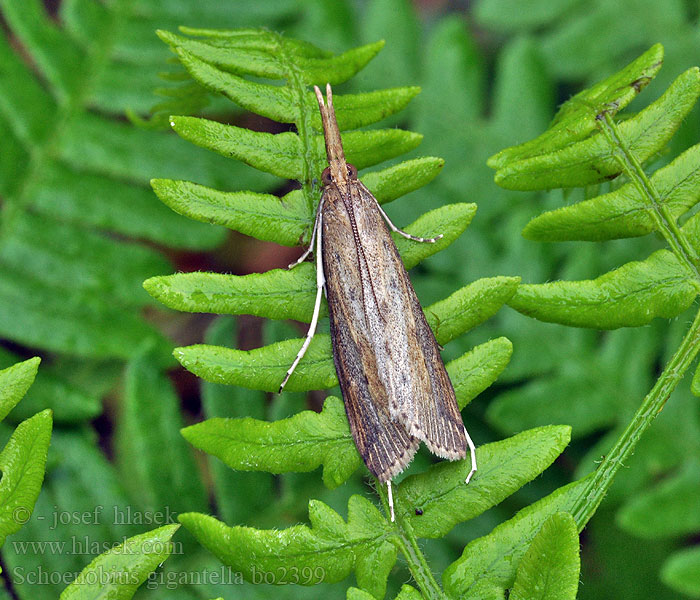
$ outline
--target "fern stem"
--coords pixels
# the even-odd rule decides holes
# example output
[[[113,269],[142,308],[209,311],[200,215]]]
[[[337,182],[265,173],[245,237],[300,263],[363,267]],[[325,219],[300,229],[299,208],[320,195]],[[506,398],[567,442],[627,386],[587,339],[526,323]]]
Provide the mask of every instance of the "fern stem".
[[[447,600],[447,597],[434,576],[422,551],[419,546],[414,532],[409,522],[403,518],[397,505],[395,525],[398,534],[392,539],[405,558],[410,571],[423,596],[430,600]],[[389,514],[387,493],[384,485],[376,481],[375,486],[381,501],[385,514]]]
[[[283,36],[278,33],[272,33],[277,44],[277,49],[280,62],[285,66],[287,78],[287,84],[296,98],[296,104],[298,112],[298,117],[295,123],[298,135],[302,143],[304,150],[302,157],[302,175],[300,181],[303,194],[310,212],[314,213],[319,194],[314,194],[312,182],[314,173],[318,166],[314,163],[313,128],[311,124],[311,113],[306,105],[307,86],[302,73],[296,64],[293,58],[288,55],[282,40]]]
[[[631,150],[624,139],[620,134],[616,123],[609,113],[605,112],[598,121],[602,132],[614,150],[620,151],[614,152],[614,156],[621,166],[623,171],[638,190],[642,196],[647,198],[651,207],[651,215],[655,222],[658,230],[663,236],[673,251],[691,270],[697,279],[700,279],[699,264],[698,256],[693,247],[680,229],[676,221],[653,184],[648,177],[636,156]]]
[[[571,512],[581,530],[592,516],[613,482],[616,473],[633,453],[636,444],[663,408],[670,395],[680,381],[700,350],[700,313],[699,311],[677,350],[667,364],[664,370],[619,438],[604,459],[572,508]]]

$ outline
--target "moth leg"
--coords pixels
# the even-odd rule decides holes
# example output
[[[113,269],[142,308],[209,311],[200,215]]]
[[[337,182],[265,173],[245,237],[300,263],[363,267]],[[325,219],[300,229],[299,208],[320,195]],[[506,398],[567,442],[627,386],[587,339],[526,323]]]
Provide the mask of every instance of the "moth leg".
[[[280,386],[278,393],[281,393],[288,380],[298,364],[303,357],[315,333],[319,318],[322,296],[325,283],[325,279],[323,267],[321,247],[322,243],[322,234],[321,234],[322,220],[320,209],[317,216],[315,229],[316,233],[316,256],[317,278],[317,291],[313,315],[305,340],[300,350],[291,366],[287,372]]]
[[[465,484],[468,484],[473,475],[477,471],[477,467],[475,451],[475,446],[468,433],[465,426],[464,430],[470,454],[471,465],[471,469],[467,477],[466,476]]]
[[[402,230],[395,226],[386,213],[377,202],[377,207],[390,228],[393,231],[399,234],[408,239],[419,242],[433,243],[437,241],[443,237],[442,233],[433,238],[426,238],[414,236]]]
[[[319,218],[321,210],[323,203],[323,196],[317,209],[316,216],[314,222],[310,244],[306,250],[295,262],[288,265],[288,269],[291,269],[305,261],[306,258],[310,255],[313,250],[314,244],[317,234],[319,223]]]
[[[391,522],[395,522],[395,516],[393,499],[391,479],[390,478],[387,482],[388,497],[388,501],[390,509],[390,516]]]

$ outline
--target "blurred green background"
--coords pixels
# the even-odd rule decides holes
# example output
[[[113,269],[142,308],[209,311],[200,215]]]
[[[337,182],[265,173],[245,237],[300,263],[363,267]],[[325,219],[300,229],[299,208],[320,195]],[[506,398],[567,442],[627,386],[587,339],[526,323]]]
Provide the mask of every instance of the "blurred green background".
[[[390,216],[401,227],[428,210],[452,202],[477,202],[478,214],[462,238],[411,273],[421,302],[428,305],[478,277],[513,274],[528,282],[594,277],[662,246],[655,236],[603,243],[538,244],[524,240],[519,232],[534,214],[582,198],[584,192],[522,193],[498,189],[484,161],[496,151],[534,137],[546,127],[558,105],[580,89],[616,71],[658,41],[667,49],[663,71],[630,107],[634,112],[656,98],[680,72],[700,62],[699,3],[688,0],[489,0],[457,2],[434,0],[158,0],[66,1],[0,0],[0,199],[0,367],[39,353],[44,359],[36,383],[11,416],[13,424],[46,406],[54,408],[56,420],[45,485],[32,520],[1,549],[6,588],[0,598],[53,599],[93,556],[126,537],[164,523],[134,518],[161,510],[215,512],[227,523],[279,528],[307,520],[307,500],[320,497],[343,515],[351,492],[370,494],[360,475],[333,492],[324,489],[318,473],[279,476],[232,472],[189,451],[178,428],[212,415],[281,418],[306,407],[319,408],[321,395],[286,394],[280,397],[203,383],[174,365],[171,347],[203,341],[249,348],[300,333],[294,324],[173,313],[160,308],[140,287],[146,277],[178,271],[206,270],[244,274],[287,265],[296,252],[185,219],[163,207],[147,185],[151,177],[186,179],[225,190],[289,191],[276,179],[188,144],[171,133],[135,127],[125,116],[127,110],[144,117],[178,76],[164,82],[159,73],[178,73],[154,30],[188,26],[231,28],[264,26],[335,52],[384,38],[386,46],[368,67],[337,91],[364,91],[402,85],[420,85],[423,91],[404,112],[381,124],[421,132],[425,140],[412,155],[444,157],[445,169],[433,183],[389,207]],[[535,322],[507,308],[485,326],[449,345],[444,358],[451,359],[489,338],[505,335],[515,343],[512,362],[498,382],[465,409],[465,422],[478,445],[536,425],[562,422],[573,425],[574,442],[545,475],[478,519],[455,528],[446,538],[423,543],[436,573],[457,557],[463,546],[531,502],[593,468],[638,405],[687,327],[688,317],[631,330],[597,332]],[[700,411],[685,382],[680,385],[582,536],[581,598],[679,598],[679,591],[663,583],[700,536]],[[161,584],[140,589],[136,598],[171,598],[343,597],[350,581],[322,588],[217,585],[204,579],[177,580],[174,574],[222,571],[216,561],[180,530],[181,547],[167,563]],[[202,112],[218,120],[274,133],[285,129],[216,98]],[[675,137],[663,163],[699,139],[697,108]],[[409,577],[406,569],[396,568],[390,583],[389,596]],[[420,470],[432,459],[422,453],[411,469]],[[167,588],[167,572],[179,583]]]

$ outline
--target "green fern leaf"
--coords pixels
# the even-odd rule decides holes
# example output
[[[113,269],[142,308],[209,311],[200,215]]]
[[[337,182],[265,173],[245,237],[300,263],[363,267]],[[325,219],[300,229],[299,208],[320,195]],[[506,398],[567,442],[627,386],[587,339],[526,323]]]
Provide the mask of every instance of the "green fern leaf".
[[[186,181],[177,181],[165,179],[151,180],[151,185],[159,198],[176,212],[200,221],[223,225],[262,240],[271,241],[288,246],[296,246],[300,238],[312,223],[313,219],[301,194],[296,191],[291,192],[282,198],[269,194],[250,192],[224,192]]]
[[[261,170],[283,178],[304,180],[303,154],[304,150],[298,135],[290,132],[275,134],[259,132],[193,117],[172,117],[171,126],[183,139],[226,156],[233,157]],[[374,165],[414,149],[422,139],[421,135],[396,129],[387,130],[349,131],[342,137],[347,160],[360,169]],[[316,137],[313,150],[317,161],[321,161],[325,153],[322,138]]]
[[[330,56],[312,45],[284,38],[278,34],[263,30],[241,30],[236,35],[223,36],[217,31],[185,28],[181,31],[192,36],[204,36],[199,39],[188,38],[163,31],[157,32],[161,39],[174,48],[181,49],[204,61],[225,71],[273,79],[283,79],[289,76],[288,65],[290,61],[298,66],[303,82],[320,84],[328,82],[334,85],[348,80],[366,65],[384,46],[384,42],[380,41],[350,50],[338,56]]]
[[[395,598],[395,600],[421,600],[422,596],[416,589],[404,583],[399,593]],[[363,590],[352,587],[347,590],[346,600],[375,600],[375,596]]]
[[[436,177],[444,165],[444,159],[432,157],[422,157],[405,161],[381,170],[367,173],[361,176],[360,180],[367,186],[380,204],[384,204],[409,193],[426,185]]]
[[[241,385],[247,388],[270,392],[277,392],[285,373],[303,343],[303,339],[290,339],[260,348],[247,351],[206,345],[195,345],[175,349],[174,354],[180,364],[199,377],[209,382],[231,385]],[[317,333],[312,340],[304,357],[285,387],[289,391],[307,391],[311,389],[326,389],[338,384],[332,357],[330,335]]]
[[[315,294],[315,272],[312,264],[306,262],[291,270],[281,269],[270,270],[264,273],[236,276],[214,273],[188,273],[152,278],[144,282],[145,289],[155,298],[170,308],[190,312],[208,312],[218,314],[249,314],[271,318],[286,318],[310,322],[312,314],[313,302]]]
[[[133,596],[136,590],[171,554],[173,547],[170,540],[180,525],[167,525],[162,527],[128,539],[118,546],[100,555],[91,562],[61,594],[60,600],[80,600],[101,595],[120,600],[128,600]]]
[[[444,345],[492,317],[514,295],[521,279],[514,277],[492,277],[478,280],[458,290],[447,298],[430,306],[425,309],[426,319],[433,330],[439,344]]]
[[[499,169],[508,164],[556,152],[584,139],[597,130],[596,117],[602,111],[609,111],[613,114],[627,106],[636,96],[656,75],[662,66],[664,51],[662,44],[656,44],[645,53],[621,70],[593,86],[575,95],[561,106],[547,131],[531,141],[503,150],[490,158],[487,163],[491,168]]]
[[[465,548],[461,557],[447,568],[443,574],[443,581],[447,594],[455,598],[476,597],[488,600],[503,598],[504,591],[512,586],[515,578],[517,566],[527,549],[527,545],[550,516],[559,512],[567,512],[586,486],[587,478],[560,488],[544,498],[520,511],[511,519],[499,525],[490,533],[469,543]]]
[[[358,584],[377,598],[383,597],[386,587],[386,578],[396,559],[397,549],[391,542],[391,529],[388,523],[367,499],[354,494],[349,500],[347,524],[337,513],[321,502],[312,500],[309,504],[310,527],[299,525],[280,530],[258,530],[243,526],[229,527],[212,517],[196,513],[187,513],[179,516],[179,520],[198,540],[224,563],[241,573],[247,581],[282,584],[289,583],[304,585],[341,581],[354,569]]]
[[[505,369],[509,362],[513,351],[513,345],[506,337],[500,337],[474,347],[469,351],[456,359],[447,363],[446,367],[454,387],[458,405],[462,409],[474,398],[493,384]]]
[[[295,246],[309,235],[313,220],[313,215],[300,190],[295,190],[280,198],[274,195],[249,192],[223,192],[190,182],[161,179],[153,179],[151,184],[158,197],[173,210],[195,220],[222,225],[262,240],[271,241],[287,246]],[[360,178],[370,189],[380,203],[386,203],[425,185],[435,177],[444,164],[441,159],[426,157],[403,162],[391,167],[364,175]]]
[[[426,258],[444,249],[456,240],[468,227],[476,211],[476,204],[454,203],[433,210],[424,214],[415,221],[404,228],[406,232],[416,236],[428,237],[433,236],[439,231],[444,236],[433,244],[417,244],[397,234],[393,234],[394,240],[398,249],[405,267],[409,270]]]
[[[4,420],[7,415],[17,404],[24,396],[32,384],[36,376],[40,359],[37,357],[18,363],[0,371],[0,421]]]
[[[667,250],[659,250],[644,261],[631,262],[594,280],[569,282],[563,281],[544,284],[521,285],[508,303],[518,311],[541,320],[561,323],[573,326],[606,329],[647,324],[655,317],[671,318],[680,314],[692,304],[700,289],[700,285],[692,273],[674,254]]]
[[[16,532],[29,520],[44,478],[44,472],[52,428],[52,416],[50,410],[45,410],[22,422],[18,425],[0,454],[0,468],[3,474],[0,484],[0,546],[3,545],[7,536]]]
[[[495,178],[497,184],[507,189],[522,190],[533,190],[550,188],[583,186],[616,178],[621,172],[619,164],[611,153],[609,143],[603,135],[596,133],[590,137],[554,151],[506,164],[498,169]],[[637,157],[640,162],[646,161],[665,146],[694,105],[700,95],[700,68],[691,68],[679,77],[660,98],[638,114],[619,125],[621,139]]]
[[[0,470],[2,474],[0,481],[0,546],[4,545],[7,536],[16,533],[30,518],[42,484],[52,428],[52,412],[47,409],[21,422],[14,431],[0,454]],[[7,368],[0,371],[0,422],[13,409],[26,393],[35,379],[40,359],[35,357]]]
[[[645,235],[659,229],[653,212],[658,210],[660,206],[650,206],[647,199],[634,184],[630,182],[609,193],[565,207],[544,213],[530,221],[523,231],[524,237],[536,241],[557,241],[580,240],[599,241]],[[700,199],[700,144],[687,150],[668,165],[656,171],[649,179],[660,195],[660,205],[666,206],[672,217],[677,218],[695,206]]]
[[[578,533],[575,521],[568,513],[555,513],[544,523],[518,566],[515,582],[509,597],[515,600],[575,600],[578,588],[580,566]]]
[[[412,527],[417,536],[431,538],[443,537],[458,523],[471,519],[497,504],[542,472],[558,457],[570,441],[570,428],[563,426],[550,426],[524,432],[502,441],[481,446],[477,449],[477,463],[480,467],[471,484],[463,484],[470,468],[468,461],[444,462],[433,466],[423,473],[407,477],[400,485],[397,494],[397,510],[404,512],[403,518],[410,521]]]
[[[260,470],[275,473],[311,471],[323,464],[323,480],[327,487],[334,488],[343,483],[360,466],[361,462],[350,433],[342,401],[334,397],[330,397],[325,400],[323,412],[304,411],[288,419],[269,423],[250,418],[236,419],[211,419],[183,429],[182,434],[194,446],[220,459],[232,468],[238,470]]]

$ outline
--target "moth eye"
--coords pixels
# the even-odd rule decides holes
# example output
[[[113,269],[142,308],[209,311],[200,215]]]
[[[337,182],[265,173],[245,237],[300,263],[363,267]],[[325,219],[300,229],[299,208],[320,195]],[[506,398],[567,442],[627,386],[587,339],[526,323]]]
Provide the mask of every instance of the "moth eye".
[[[352,179],[357,179],[357,170],[355,166],[350,164],[347,165],[348,174],[351,180]]]
[[[322,173],[321,179],[324,186],[327,186],[332,184],[332,179],[329,166],[328,168],[327,166]]]

